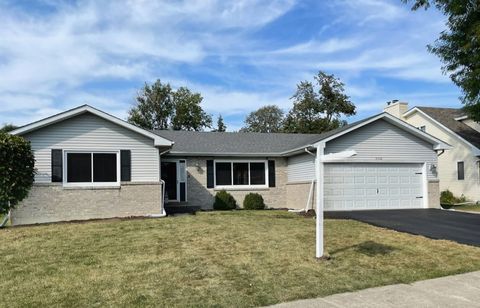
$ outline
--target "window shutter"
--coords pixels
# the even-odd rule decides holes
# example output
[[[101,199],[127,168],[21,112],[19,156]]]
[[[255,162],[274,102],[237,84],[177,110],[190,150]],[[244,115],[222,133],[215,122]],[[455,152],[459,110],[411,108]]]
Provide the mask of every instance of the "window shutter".
[[[131,181],[131,151],[129,150],[122,150],[120,151],[121,171],[121,181]]]
[[[214,188],[214,161],[212,160],[208,160],[206,161],[207,169],[207,188]]]
[[[63,170],[62,165],[63,157],[63,153],[61,149],[52,149],[51,152],[51,181],[54,182],[62,182],[63,180]]]
[[[275,177],[275,161],[273,160],[269,160],[268,163],[268,167],[269,187],[274,187],[276,186]]]

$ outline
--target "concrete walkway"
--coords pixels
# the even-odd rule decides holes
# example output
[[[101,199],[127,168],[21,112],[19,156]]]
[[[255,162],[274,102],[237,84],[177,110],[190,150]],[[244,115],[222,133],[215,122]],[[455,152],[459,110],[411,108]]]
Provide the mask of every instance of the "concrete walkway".
[[[304,308],[315,307],[458,307],[480,307],[480,271],[470,273],[444,277],[440,278],[416,282],[411,284],[399,284],[362,290],[357,292],[343,293],[329,296],[322,298],[303,300],[279,304],[271,307],[283,308],[300,307]]]

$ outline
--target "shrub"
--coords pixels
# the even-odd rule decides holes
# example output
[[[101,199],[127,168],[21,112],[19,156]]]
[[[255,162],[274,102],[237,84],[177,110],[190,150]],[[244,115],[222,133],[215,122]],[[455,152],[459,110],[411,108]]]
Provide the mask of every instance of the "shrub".
[[[440,197],[440,203],[443,205],[454,205],[458,203],[462,203],[467,201],[466,197],[463,195],[460,197],[458,197],[454,196],[452,192],[448,190],[444,190],[446,191],[442,191]]]
[[[22,137],[10,135],[5,133],[0,133],[0,214],[5,214],[14,207],[27,196],[30,189],[33,183],[35,171],[34,168],[34,156],[29,142]]]
[[[213,206],[214,210],[232,210],[236,208],[236,201],[232,195],[224,190],[222,190],[216,193],[214,202]]]
[[[245,198],[243,204],[244,209],[251,210],[261,210],[265,209],[265,204],[263,198],[260,194],[256,193],[250,193],[245,196]]]

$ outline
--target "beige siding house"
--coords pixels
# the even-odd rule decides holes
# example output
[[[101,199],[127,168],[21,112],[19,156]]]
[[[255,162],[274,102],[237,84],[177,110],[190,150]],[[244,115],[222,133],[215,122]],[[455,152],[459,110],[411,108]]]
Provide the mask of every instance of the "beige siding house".
[[[438,156],[438,177],[440,181],[440,191],[449,190],[457,196],[463,195],[468,199],[474,201],[480,201],[480,124],[468,118],[461,109],[445,108],[419,107],[415,107],[409,110],[407,103],[401,102],[393,102],[385,108],[385,111],[430,134],[444,141],[452,146],[452,148]]]
[[[13,225],[116,217],[147,216],[160,217],[183,208],[193,207],[212,210],[214,195],[222,189],[232,194],[241,208],[246,195],[253,192],[261,194],[268,208],[308,209],[314,204],[316,180],[322,180],[324,188],[320,196],[324,197],[325,210],[335,211],[424,208],[439,207],[439,192],[437,176],[437,154],[450,147],[445,142],[406,123],[386,112],[323,134],[283,134],[198,132],[165,130],[147,131],[92,107],[85,105],[24,126],[12,132],[29,140],[35,155],[35,182],[30,194],[12,213]],[[315,177],[315,165],[321,166],[325,176]]]

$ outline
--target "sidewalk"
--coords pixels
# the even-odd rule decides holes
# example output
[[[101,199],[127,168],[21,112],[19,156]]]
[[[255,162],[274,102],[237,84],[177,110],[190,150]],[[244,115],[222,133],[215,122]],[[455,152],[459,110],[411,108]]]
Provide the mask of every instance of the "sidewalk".
[[[470,273],[451,276],[416,282],[411,284],[400,284],[374,288],[354,292],[337,294],[321,298],[302,300],[280,304],[272,306],[277,308],[312,307],[480,307],[480,271]]]

